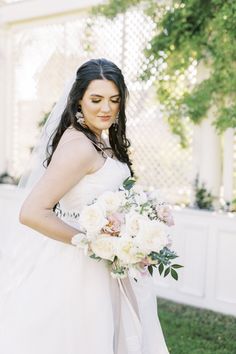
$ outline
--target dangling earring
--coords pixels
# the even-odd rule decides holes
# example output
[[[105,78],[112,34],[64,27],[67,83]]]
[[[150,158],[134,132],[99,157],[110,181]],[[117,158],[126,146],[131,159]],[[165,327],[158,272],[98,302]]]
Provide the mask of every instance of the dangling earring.
[[[113,124],[114,127],[117,128],[118,128],[119,120],[119,111],[116,116],[115,122]]]
[[[78,109],[78,111],[75,115],[76,119],[77,117],[77,122],[84,127],[86,126],[84,117],[83,113],[81,109],[81,106],[79,106]]]

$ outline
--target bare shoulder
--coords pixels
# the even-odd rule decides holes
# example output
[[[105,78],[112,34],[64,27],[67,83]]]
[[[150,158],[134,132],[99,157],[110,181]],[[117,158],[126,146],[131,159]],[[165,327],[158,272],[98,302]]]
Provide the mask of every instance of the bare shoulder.
[[[73,140],[81,139],[84,140],[89,140],[85,135],[84,133],[72,127],[68,127],[62,135],[59,142],[58,146],[62,146],[64,144]]]
[[[67,129],[62,136],[54,153],[52,157],[52,163],[58,161],[64,162],[66,165],[70,164],[78,167],[79,168],[84,167],[88,171],[93,170],[94,161],[96,160],[97,156],[96,150],[90,140],[81,132],[74,129]]]

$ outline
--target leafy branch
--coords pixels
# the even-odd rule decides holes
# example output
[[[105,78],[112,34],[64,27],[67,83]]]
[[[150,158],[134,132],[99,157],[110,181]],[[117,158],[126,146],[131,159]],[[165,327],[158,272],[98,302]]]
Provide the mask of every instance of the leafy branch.
[[[111,0],[105,5],[101,5],[93,9],[93,14],[104,16],[110,19],[131,9],[138,8],[154,22],[157,29],[144,51],[146,56],[145,67],[139,78],[144,81],[154,77],[157,98],[161,104],[162,109],[173,133],[179,136],[182,146],[186,147],[188,143],[185,127],[185,122],[188,118],[195,124],[199,124],[202,120],[207,118],[209,109],[214,106],[216,109],[214,125],[220,134],[230,127],[236,128],[236,107],[235,103],[236,95],[236,48],[235,43],[236,2],[232,0],[174,0],[169,4],[161,4],[153,0]],[[200,82],[192,81],[193,72],[199,69],[200,64],[209,69],[209,76]]]

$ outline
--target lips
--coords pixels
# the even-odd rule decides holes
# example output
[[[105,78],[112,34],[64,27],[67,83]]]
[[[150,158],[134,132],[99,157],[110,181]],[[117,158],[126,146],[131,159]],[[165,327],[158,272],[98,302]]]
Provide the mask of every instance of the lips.
[[[111,119],[111,116],[99,116],[99,118],[103,121],[107,121]]]

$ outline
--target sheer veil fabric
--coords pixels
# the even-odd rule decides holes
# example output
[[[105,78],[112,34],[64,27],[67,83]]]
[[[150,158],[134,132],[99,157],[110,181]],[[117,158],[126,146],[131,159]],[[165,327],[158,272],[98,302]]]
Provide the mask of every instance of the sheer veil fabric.
[[[5,354],[169,354],[158,318],[154,284],[152,277],[145,277],[136,282],[131,278],[119,280],[113,279],[110,275],[109,270],[103,262],[97,262],[84,255],[83,251],[72,246],[51,239],[18,223],[18,214],[21,202],[42,175],[44,171],[42,164],[45,158],[46,146],[49,138],[57,126],[66,104],[68,95],[75,78],[74,76],[67,85],[62,96],[54,108],[43,129],[39,143],[33,152],[31,168],[23,177],[19,184],[18,192],[21,196],[18,207],[12,218],[12,226],[5,238],[6,242],[0,245],[0,351]],[[74,211],[79,212],[87,204],[106,190],[117,190],[129,173],[128,165],[107,157],[104,165],[97,171],[81,179],[60,201],[63,221],[75,227],[79,226],[72,216]]]
[[[48,239],[37,232],[24,226],[19,223],[19,213],[22,203],[33,187],[43,174],[46,168],[43,165],[46,155],[47,143],[57,127],[66,105],[69,93],[75,80],[75,73],[66,84],[60,98],[54,107],[42,129],[41,135],[32,152],[29,160],[27,164],[27,168],[20,179],[16,191],[16,207],[12,212],[12,221],[9,227],[9,231],[8,235],[4,236],[0,245],[0,303],[12,288],[16,287],[22,282],[24,278],[36,264],[39,257],[43,250]]]

